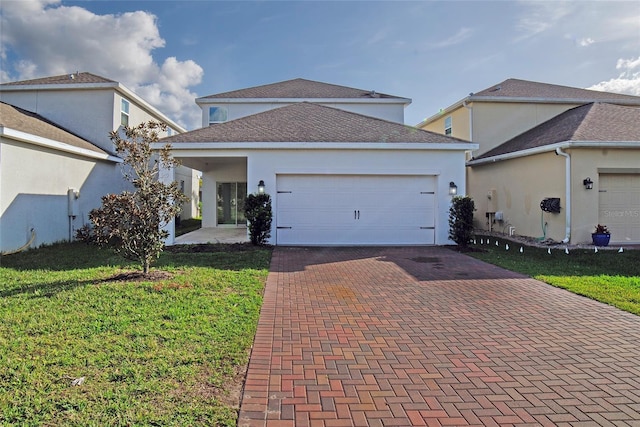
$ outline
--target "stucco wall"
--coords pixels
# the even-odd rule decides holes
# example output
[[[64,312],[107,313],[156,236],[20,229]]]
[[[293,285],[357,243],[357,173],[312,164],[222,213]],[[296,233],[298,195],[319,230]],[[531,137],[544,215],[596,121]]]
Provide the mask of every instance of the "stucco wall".
[[[72,222],[72,233],[88,221],[88,214],[91,209],[100,206],[102,195],[112,192],[121,192],[124,185],[119,164],[88,159],[24,143],[4,139],[0,141],[0,251],[13,250],[27,243],[31,235],[31,229],[35,229],[36,237],[33,246],[69,239],[69,222],[67,196],[67,191],[71,188],[79,190],[80,196],[77,201],[78,214]]]
[[[474,223],[477,229],[488,230],[486,214],[489,204],[487,193],[492,189],[496,189],[495,210],[504,212],[504,220],[495,222],[492,226],[493,230],[508,233],[508,227],[513,226],[517,235],[536,237],[544,237],[543,224],[547,222],[546,237],[561,241],[565,236],[565,158],[554,153],[544,153],[510,160],[468,167],[468,193],[474,199],[477,211],[474,216]],[[540,202],[546,197],[559,197],[562,209],[560,214],[543,212],[540,207]]]
[[[451,116],[452,120],[452,132],[451,136],[469,141],[471,140],[469,124],[469,109],[462,106],[461,107],[449,113],[444,113],[436,120],[421,127],[422,129],[441,134],[445,134],[445,121],[447,117]]]
[[[210,168],[203,170],[203,227],[215,227],[215,215],[211,214],[216,204],[211,188],[215,188],[215,182],[247,182],[248,193],[257,192],[257,182],[264,179],[266,192],[272,195],[274,205],[272,211],[277,212],[276,175],[285,173],[399,175],[435,175],[437,183],[436,222],[436,244],[448,244],[448,213],[450,196],[448,196],[449,182],[453,181],[457,184],[459,194],[465,194],[464,151],[412,150],[347,150],[319,149],[310,150],[294,149],[281,149],[277,150],[218,150],[214,153],[196,152],[189,153],[190,156],[217,156],[208,162]],[[227,158],[236,158],[233,163],[225,167],[223,160]],[[176,146],[173,154],[179,159],[183,153]],[[242,168],[243,162],[237,158],[246,157],[246,167]],[[274,228],[272,236],[276,235]]]

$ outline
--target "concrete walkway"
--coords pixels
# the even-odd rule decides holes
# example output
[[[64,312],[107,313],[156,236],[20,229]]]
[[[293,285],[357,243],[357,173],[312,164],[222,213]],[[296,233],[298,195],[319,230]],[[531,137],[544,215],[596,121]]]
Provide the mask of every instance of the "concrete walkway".
[[[240,411],[239,426],[407,426],[411,425],[488,426],[640,426],[640,317],[461,255],[446,248],[420,247],[412,248],[275,248]]]

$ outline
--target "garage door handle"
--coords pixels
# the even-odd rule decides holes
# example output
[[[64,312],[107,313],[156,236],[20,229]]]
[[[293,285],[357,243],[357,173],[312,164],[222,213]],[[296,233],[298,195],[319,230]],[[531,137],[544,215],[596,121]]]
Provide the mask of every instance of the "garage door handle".
[[[360,218],[360,211],[358,210],[354,210],[354,219],[359,220]]]

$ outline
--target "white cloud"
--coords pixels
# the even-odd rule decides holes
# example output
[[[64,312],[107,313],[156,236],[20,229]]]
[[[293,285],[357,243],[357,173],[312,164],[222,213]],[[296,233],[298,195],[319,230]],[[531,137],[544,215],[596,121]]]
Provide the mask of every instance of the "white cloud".
[[[175,58],[167,58],[160,66],[152,55],[153,50],[165,46],[165,41],[160,36],[155,15],[142,11],[119,14],[97,15],[81,7],[60,5],[59,0],[41,0],[13,1],[3,1],[0,23],[2,34],[0,41],[0,52],[6,65],[9,51],[18,59],[9,68],[5,66],[0,78],[4,80],[20,80],[79,71],[88,71],[123,83],[168,116],[189,129],[200,125],[200,111],[193,101],[197,95],[189,91],[189,87],[199,84],[203,75],[203,69],[192,60],[179,61]]]
[[[578,41],[578,44],[583,47],[586,47],[596,42],[593,39],[589,37],[588,38],[584,38]]]
[[[473,33],[473,29],[464,27],[458,30],[455,34],[445,39],[436,42],[428,43],[427,47],[432,49],[436,49],[449,47],[463,42],[469,38]]]
[[[521,18],[516,21],[516,28],[520,35],[514,39],[515,43],[532,38],[552,28],[567,16],[573,12],[574,5],[566,2],[529,1],[520,2],[524,7],[523,13],[521,14]]]
[[[618,77],[592,85],[589,89],[611,92],[628,94],[638,96],[640,96],[640,55],[638,58],[622,59],[618,59],[616,69],[622,70]]]

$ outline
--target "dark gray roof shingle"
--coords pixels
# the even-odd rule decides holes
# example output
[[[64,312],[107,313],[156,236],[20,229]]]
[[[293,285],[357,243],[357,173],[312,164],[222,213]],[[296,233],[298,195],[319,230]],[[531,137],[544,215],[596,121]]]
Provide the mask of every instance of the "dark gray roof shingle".
[[[114,81],[88,72],[79,72],[77,73],[67,74],[20,81],[4,83],[0,86],[35,85],[48,85],[71,84],[84,84],[107,83],[118,83]]]
[[[298,78],[296,79],[238,90],[216,94],[200,98],[201,99],[236,98],[259,98],[282,99],[302,99],[353,98],[357,99],[378,98],[393,98],[404,99],[399,97],[383,94],[370,90],[364,90],[320,82]]]
[[[0,101],[0,126],[16,130],[44,138],[68,144],[75,147],[84,149],[103,154],[109,154],[90,142],[80,137],[37,114]]]
[[[161,141],[174,144],[184,142],[337,142],[341,143],[372,142],[458,143],[466,141],[419,129],[414,127],[307,102],[301,102],[223,123],[216,124],[189,132],[165,138]]]
[[[613,142],[640,142],[640,107],[624,106],[605,103],[589,103],[569,110],[517,136],[476,158],[481,159],[512,153],[567,141],[578,142],[602,142],[603,146]]]
[[[640,104],[640,97],[636,96],[590,90],[544,83],[515,79],[507,79],[501,83],[494,85],[475,94],[471,95],[471,99],[481,97],[489,97],[498,99],[503,98],[575,100],[579,102],[594,102],[599,101],[603,102],[626,101],[637,104]]]

